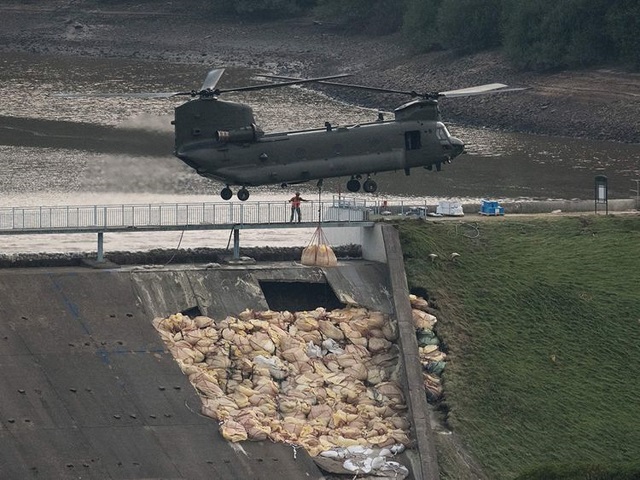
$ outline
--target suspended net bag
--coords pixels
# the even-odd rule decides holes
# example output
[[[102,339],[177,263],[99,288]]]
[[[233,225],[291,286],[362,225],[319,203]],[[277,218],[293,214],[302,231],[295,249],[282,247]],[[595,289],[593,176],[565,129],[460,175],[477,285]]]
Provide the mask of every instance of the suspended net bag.
[[[327,240],[322,228],[318,226],[315,231],[308,246],[302,251],[301,264],[309,266],[337,266],[337,259]]]

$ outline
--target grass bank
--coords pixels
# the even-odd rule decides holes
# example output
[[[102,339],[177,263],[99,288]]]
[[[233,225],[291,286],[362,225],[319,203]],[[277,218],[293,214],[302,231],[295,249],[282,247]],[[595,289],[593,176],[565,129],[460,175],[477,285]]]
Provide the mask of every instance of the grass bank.
[[[438,308],[438,332],[449,355],[444,375],[446,420],[491,479],[510,479],[544,465],[627,465],[640,460],[640,380],[640,218],[636,216],[592,216],[536,218],[524,217],[485,218],[475,224],[456,221],[425,222],[407,221],[398,223],[410,289],[427,296]],[[446,460],[442,468],[445,479],[458,477]],[[450,259],[453,252],[460,254],[455,260]]]

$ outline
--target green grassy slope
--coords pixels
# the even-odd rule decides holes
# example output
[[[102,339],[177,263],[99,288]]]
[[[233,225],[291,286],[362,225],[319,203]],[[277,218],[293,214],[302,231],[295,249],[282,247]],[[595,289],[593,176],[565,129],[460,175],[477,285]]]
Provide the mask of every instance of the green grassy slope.
[[[438,333],[450,353],[444,377],[448,421],[491,478],[512,478],[533,467],[551,463],[602,464],[628,463],[640,460],[640,217],[574,217],[533,218],[523,217],[486,218],[474,224],[456,221],[398,223],[410,290],[425,294],[439,309]],[[449,259],[452,251],[460,254],[456,262]],[[431,253],[439,255],[434,261],[428,257]]]

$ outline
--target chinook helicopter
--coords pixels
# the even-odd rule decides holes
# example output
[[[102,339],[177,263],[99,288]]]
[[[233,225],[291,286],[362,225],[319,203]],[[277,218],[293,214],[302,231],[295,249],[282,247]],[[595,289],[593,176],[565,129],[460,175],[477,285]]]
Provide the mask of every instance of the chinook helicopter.
[[[499,83],[443,92],[421,93],[364,86],[329,81],[348,76],[347,74],[305,79],[279,76],[259,75],[276,82],[252,86],[223,89],[215,88],[225,69],[210,70],[199,90],[163,93],[117,94],[99,94],[94,96],[118,96],[152,98],[164,98],[178,96],[191,96],[191,100],[175,108],[175,155],[202,176],[222,182],[225,186],[220,192],[221,199],[228,200],[233,196],[232,186],[239,186],[236,197],[244,202],[251,196],[247,187],[276,184],[283,186],[317,180],[320,187],[324,178],[347,177],[346,189],[351,192],[365,191],[371,193],[377,191],[377,184],[370,176],[379,172],[403,170],[408,176],[411,169],[417,167],[440,171],[443,164],[449,163],[464,152],[464,143],[450,134],[439,118],[438,98],[466,96],[515,90]],[[266,133],[257,125],[250,105],[219,99],[224,93],[253,91],[315,82],[333,86],[407,95],[413,98],[395,109],[393,119],[386,121],[381,113],[371,122],[345,126],[333,126],[328,122],[321,128],[271,133]],[[63,94],[68,98],[80,95]]]

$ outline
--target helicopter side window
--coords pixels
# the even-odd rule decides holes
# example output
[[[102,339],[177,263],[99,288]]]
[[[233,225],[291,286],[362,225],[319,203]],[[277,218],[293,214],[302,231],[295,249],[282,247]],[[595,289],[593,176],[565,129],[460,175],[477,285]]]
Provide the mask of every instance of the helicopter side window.
[[[416,150],[421,148],[421,142],[420,131],[406,131],[405,134],[405,144],[406,150]]]

